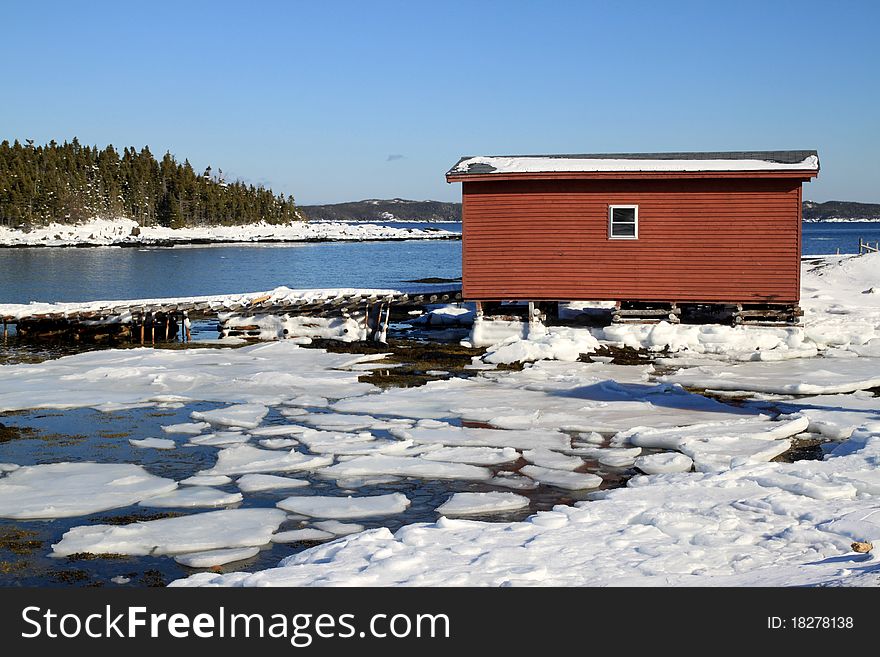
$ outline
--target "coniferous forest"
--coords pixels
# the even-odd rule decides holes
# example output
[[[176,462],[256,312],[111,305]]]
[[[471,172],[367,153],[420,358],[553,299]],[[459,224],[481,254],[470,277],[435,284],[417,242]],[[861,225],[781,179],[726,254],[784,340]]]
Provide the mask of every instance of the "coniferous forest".
[[[75,137],[71,142],[36,145],[29,139],[24,143],[3,141],[0,145],[0,225],[15,227],[36,226],[52,222],[73,223],[97,217],[111,218],[124,217],[136,220],[141,225],[160,225],[174,228],[205,225],[239,225],[262,221],[278,224],[302,219],[291,196],[276,195],[269,189],[239,182],[224,182],[221,171],[215,172],[209,167],[201,174],[197,173],[186,159],[181,164],[168,152],[158,161],[146,146],[139,151],[132,147],[125,147],[121,154],[111,145],[99,150],[97,146],[81,145]]]

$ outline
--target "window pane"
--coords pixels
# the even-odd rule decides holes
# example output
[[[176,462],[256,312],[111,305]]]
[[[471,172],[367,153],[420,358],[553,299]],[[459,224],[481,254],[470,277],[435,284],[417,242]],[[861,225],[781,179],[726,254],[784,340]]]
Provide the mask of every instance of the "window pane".
[[[623,222],[627,222],[631,223],[635,222],[635,208],[614,208],[612,211],[612,223]]]
[[[612,223],[611,231],[612,237],[635,237],[636,233],[636,228],[635,223]]]

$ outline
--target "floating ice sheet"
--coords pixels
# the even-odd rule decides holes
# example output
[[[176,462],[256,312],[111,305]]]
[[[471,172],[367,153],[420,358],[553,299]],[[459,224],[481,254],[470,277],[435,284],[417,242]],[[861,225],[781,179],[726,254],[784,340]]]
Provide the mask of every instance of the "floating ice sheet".
[[[225,446],[245,443],[249,441],[249,436],[244,433],[233,431],[224,431],[202,435],[190,439],[189,443],[193,445],[206,446]]]
[[[305,487],[309,486],[309,482],[306,480],[273,475],[259,474],[246,474],[239,478],[236,483],[240,490],[247,493],[271,490],[276,490]]]
[[[54,545],[53,556],[67,556],[75,553],[143,555],[158,555],[187,553],[238,547],[259,546],[269,543],[271,536],[286,518],[286,514],[278,509],[237,509],[207,512],[122,525],[90,525],[74,527],[65,533],[60,542]]]
[[[260,547],[244,547],[242,548],[230,548],[176,555],[173,559],[182,565],[194,568],[208,568],[222,565],[233,562],[245,560],[257,555],[260,551]]]
[[[573,472],[530,465],[520,468],[521,473],[543,484],[570,490],[578,490],[596,488],[601,485],[603,479],[599,476],[594,474]]]
[[[290,543],[310,541],[326,541],[336,537],[333,533],[313,528],[303,528],[300,529],[285,531],[274,534],[271,538],[272,543]]]
[[[692,387],[720,390],[736,390],[783,394],[813,395],[846,393],[880,386],[880,358],[826,358],[820,360],[806,359],[777,362],[754,362],[731,365],[715,365],[684,369],[661,378],[661,380]]]
[[[329,532],[336,536],[344,536],[360,532],[364,530],[364,525],[357,523],[345,522],[341,522],[337,520],[323,520],[314,523],[314,526],[324,531]]]
[[[438,513],[445,515],[459,516],[464,515],[478,515],[507,512],[527,508],[530,504],[530,500],[523,496],[508,492],[463,492],[454,494],[436,509]]]
[[[84,462],[71,463],[59,463],[20,467],[0,479],[0,517],[18,519],[46,519],[79,516],[131,505],[145,498],[169,492],[178,487],[175,481],[150,474],[140,466],[132,464],[104,464]]]
[[[210,424],[206,422],[195,422],[193,423],[180,423],[172,425],[166,425],[162,426],[162,430],[167,433],[176,433],[192,435],[196,435],[200,434],[205,430],[210,428]]]
[[[268,408],[260,404],[239,404],[207,411],[195,411],[190,416],[195,420],[207,422],[211,425],[241,427],[255,430],[268,412]]]
[[[164,494],[144,499],[139,502],[140,506],[155,508],[202,508],[226,506],[239,503],[243,499],[241,493],[235,492],[227,492],[214,488],[202,486],[187,486]]]
[[[328,456],[308,455],[292,450],[288,452],[284,451],[262,449],[249,445],[241,445],[221,450],[218,454],[217,462],[213,468],[204,471],[200,474],[239,474],[269,472],[288,472],[314,470],[328,465],[333,462],[333,458]]]
[[[174,449],[176,445],[175,441],[171,439],[166,439],[149,437],[144,439],[129,439],[129,442],[132,446],[145,449],[151,448],[156,449],[167,450]]]
[[[432,461],[419,457],[384,455],[375,456],[359,456],[335,464],[320,471],[320,476],[336,479],[358,477],[366,477],[385,474],[426,479],[450,479],[483,480],[491,478],[493,472],[486,468],[469,464]]]
[[[880,422],[880,398],[866,391],[858,391],[850,394],[822,395],[810,397],[803,397],[780,403],[780,407],[807,417],[809,421],[808,431],[816,432],[835,440],[847,439],[856,428],[868,422]]]
[[[399,514],[405,511],[410,505],[409,499],[400,492],[384,495],[361,497],[311,496],[301,497],[289,497],[277,503],[278,507],[285,510],[309,516],[331,519],[348,519]]]
[[[521,455],[518,451],[510,447],[497,448],[493,447],[481,447],[441,447],[424,452],[421,456],[426,460],[456,463],[464,463],[476,465],[495,465],[513,462],[519,459]]]
[[[177,482],[181,485],[186,486],[220,486],[232,483],[232,479],[225,475],[195,475]]]
[[[692,468],[693,462],[691,458],[683,454],[672,452],[665,452],[641,456],[635,459],[634,466],[646,474],[655,474],[681,472],[687,472]]]
[[[549,468],[561,470],[575,470],[584,465],[584,460],[576,456],[571,456],[547,449],[541,448],[523,451],[523,458],[534,465],[544,468]]]

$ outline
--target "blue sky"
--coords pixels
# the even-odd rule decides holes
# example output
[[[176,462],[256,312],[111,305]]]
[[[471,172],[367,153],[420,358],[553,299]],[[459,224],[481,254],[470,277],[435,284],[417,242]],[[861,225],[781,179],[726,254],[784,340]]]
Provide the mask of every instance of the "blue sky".
[[[681,150],[818,149],[823,167],[819,179],[805,187],[804,198],[880,202],[880,93],[876,31],[880,18],[879,2],[735,2],[417,2],[160,2],[4,2],[2,7],[0,139],[64,140],[77,136],[84,143],[148,146],[158,155],[168,150],[200,169],[209,164],[239,178],[294,195],[299,203],[325,203],[373,197],[459,199],[458,185],[446,185],[443,174],[461,155]]]

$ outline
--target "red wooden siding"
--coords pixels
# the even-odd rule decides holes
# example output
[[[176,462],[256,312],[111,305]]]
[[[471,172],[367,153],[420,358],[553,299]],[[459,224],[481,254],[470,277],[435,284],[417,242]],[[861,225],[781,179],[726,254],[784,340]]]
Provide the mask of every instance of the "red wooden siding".
[[[473,300],[628,300],[698,302],[797,302],[799,298],[800,255],[800,178],[747,178],[627,180],[623,179],[463,181],[463,273],[464,297]],[[639,205],[638,240],[608,240],[608,205]]]

